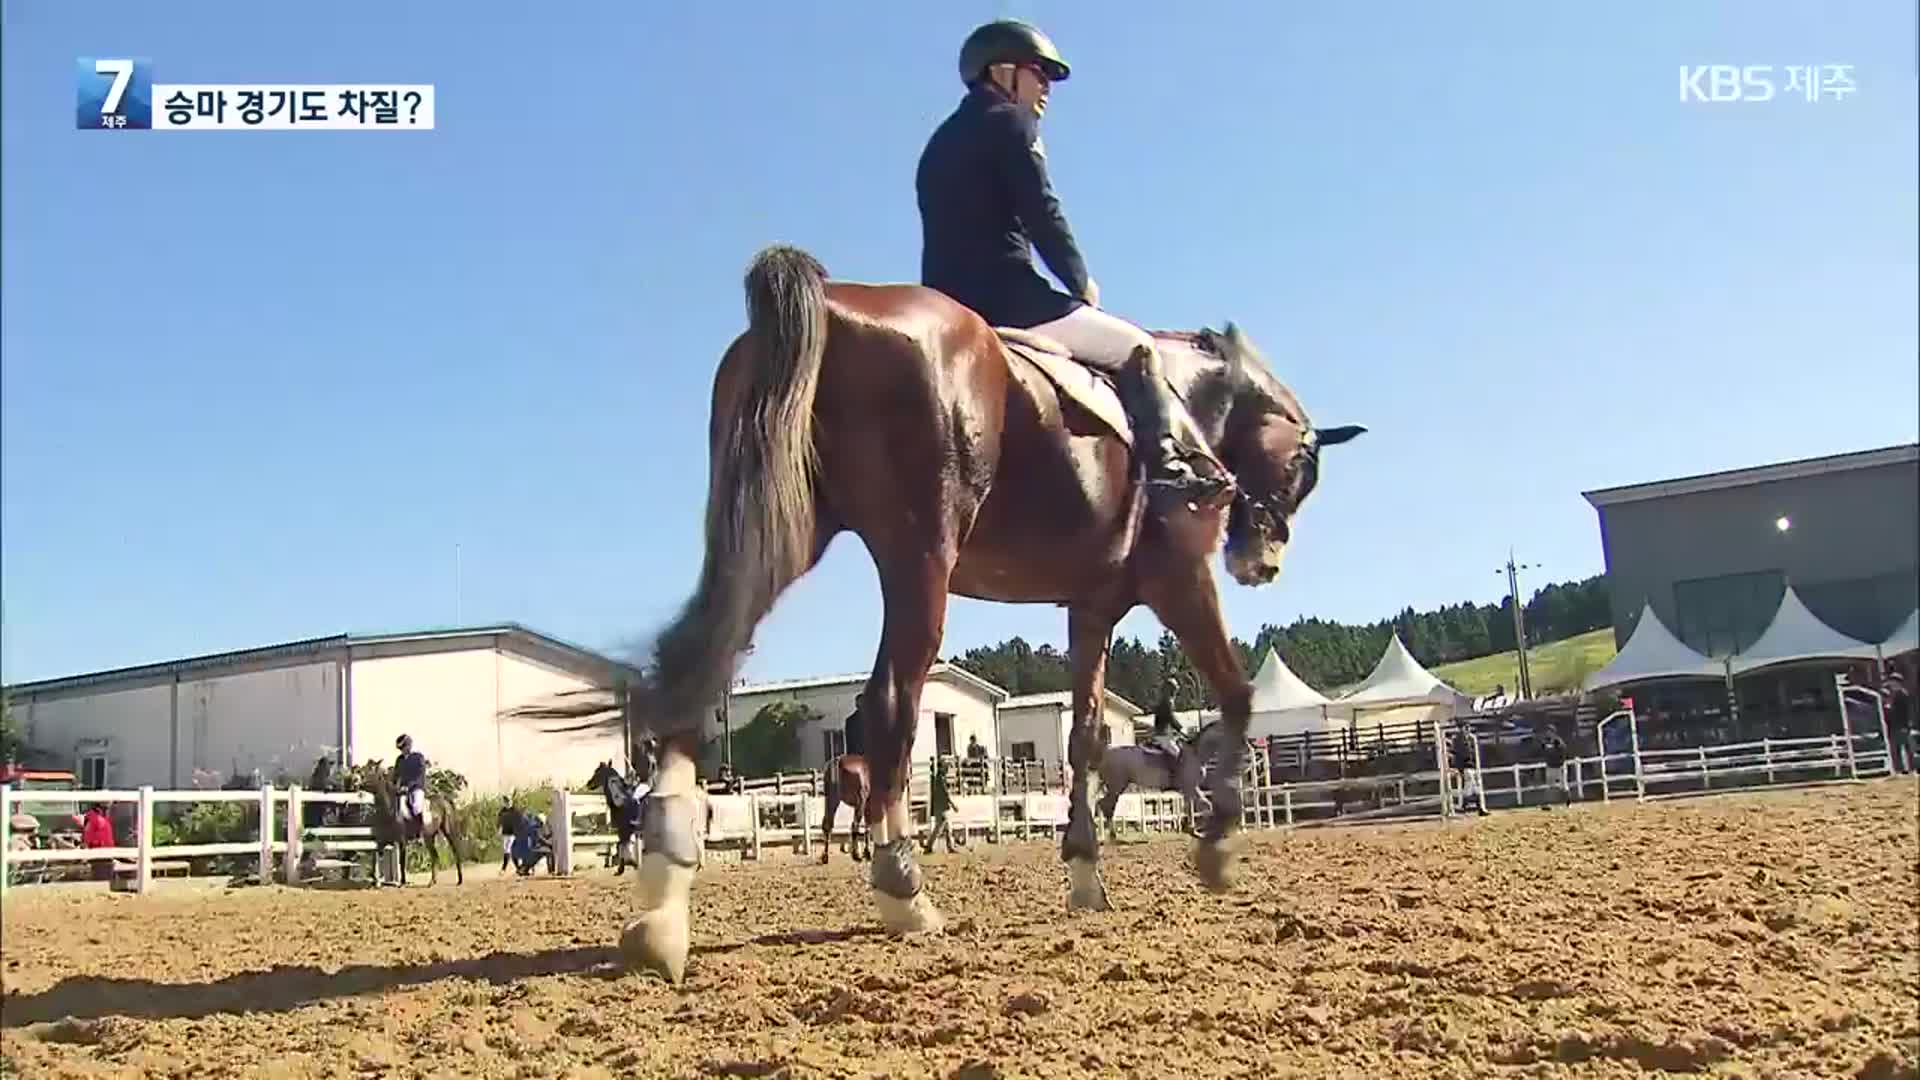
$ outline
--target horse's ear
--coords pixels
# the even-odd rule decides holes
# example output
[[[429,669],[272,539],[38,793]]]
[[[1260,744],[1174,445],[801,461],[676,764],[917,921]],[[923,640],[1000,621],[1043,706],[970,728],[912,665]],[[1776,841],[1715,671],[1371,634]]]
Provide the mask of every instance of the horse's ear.
[[[1235,322],[1228,320],[1219,337],[1226,347],[1227,358],[1238,364],[1242,362],[1249,345],[1248,339]]]
[[[1344,425],[1335,427],[1322,429],[1316,429],[1317,442],[1321,447],[1337,445],[1347,442],[1369,430],[1361,425]]]

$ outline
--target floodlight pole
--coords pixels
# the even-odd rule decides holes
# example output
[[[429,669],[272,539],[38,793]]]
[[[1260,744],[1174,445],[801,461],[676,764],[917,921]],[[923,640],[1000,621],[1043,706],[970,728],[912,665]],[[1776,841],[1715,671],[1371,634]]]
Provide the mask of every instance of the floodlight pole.
[[[1517,576],[1518,570],[1538,568],[1538,564],[1516,565],[1511,549],[1503,571],[1508,581],[1515,638],[1518,669],[1518,690],[1521,700],[1528,700],[1533,696],[1530,675],[1530,670],[1526,653],[1527,645],[1524,616]]]

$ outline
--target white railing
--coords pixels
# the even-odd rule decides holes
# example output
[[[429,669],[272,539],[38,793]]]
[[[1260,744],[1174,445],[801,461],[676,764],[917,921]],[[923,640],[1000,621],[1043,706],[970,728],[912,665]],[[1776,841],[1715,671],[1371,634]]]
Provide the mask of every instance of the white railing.
[[[273,881],[276,856],[285,856],[287,880],[294,880],[308,836],[333,851],[372,851],[371,829],[364,827],[303,827],[303,806],[313,803],[355,804],[372,802],[370,794],[304,792],[298,787],[233,791],[157,790],[149,785],[135,789],[85,790],[16,790],[0,785],[0,894],[9,888],[18,866],[113,860],[115,878],[127,878],[132,892],[150,889],[155,869],[167,869],[175,860],[199,857],[257,855],[257,872],[261,881]],[[14,848],[11,819],[20,809],[42,803],[73,804],[135,804],[134,844],[92,848]],[[257,807],[256,839],[213,843],[156,845],[153,841],[157,806],[170,803],[243,803]],[[283,822],[276,836],[276,821]]]
[[[234,791],[158,791],[152,788],[91,791],[16,791],[0,785],[0,892],[19,866],[115,860],[115,877],[127,877],[134,892],[149,889],[155,868],[188,857],[257,855],[260,881],[273,881],[276,856],[284,859],[287,880],[292,881],[309,842],[345,853],[374,849],[368,827],[304,827],[302,810],[310,803],[368,804],[370,794],[304,792],[299,788]],[[1471,777],[1481,807],[1522,807],[1567,799],[1662,798],[1763,785],[1860,779],[1891,772],[1884,724],[1855,728],[1843,712],[1841,733],[1720,745],[1643,750],[1632,715],[1625,715],[1632,745],[1610,754],[1571,758],[1557,769],[1537,762],[1482,766],[1478,752],[1460,773]],[[1289,828],[1306,822],[1342,820],[1335,812],[1373,801],[1378,807],[1361,818],[1412,811],[1452,816],[1454,769],[1272,784],[1264,755],[1255,755],[1242,782],[1243,823],[1250,828]],[[742,794],[701,793],[703,845],[758,859],[768,847],[810,855],[826,808],[806,773],[753,784]],[[12,850],[10,819],[17,809],[34,803],[136,803],[134,844],[116,847]],[[947,821],[953,833],[990,839],[1054,837],[1067,826],[1069,799],[1065,791],[1001,791],[1002,770],[994,767],[994,793],[953,795]],[[204,844],[153,844],[154,809],[161,804],[238,802],[258,806],[259,826],[254,840]],[[601,795],[554,789],[551,818],[556,874],[573,873],[576,853],[616,845],[617,836],[603,831],[575,831],[578,818],[607,816]],[[1118,799],[1113,825],[1143,832],[1186,829],[1191,821],[1185,797],[1176,792],[1129,791]],[[911,817],[921,829],[931,824],[924,789],[910,797]],[[842,803],[833,822],[836,841],[846,837],[857,810]]]

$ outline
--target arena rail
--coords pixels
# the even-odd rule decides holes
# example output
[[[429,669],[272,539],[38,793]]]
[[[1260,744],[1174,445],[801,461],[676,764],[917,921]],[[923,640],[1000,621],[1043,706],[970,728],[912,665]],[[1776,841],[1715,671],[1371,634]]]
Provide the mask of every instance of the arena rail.
[[[1537,762],[1482,766],[1476,741],[1472,763],[1449,764],[1441,738],[1437,769],[1274,784],[1267,753],[1252,754],[1243,780],[1244,822],[1249,828],[1290,828],[1296,825],[1366,821],[1411,812],[1450,817],[1472,799],[1483,809],[1621,797],[1664,799],[1754,786],[1861,780],[1892,773],[1885,723],[1855,726],[1843,707],[1840,733],[1732,744],[1644,749],[1631,713],[1614,714],[1628,721],[1629,747],[1568,760],[1557,769]],[[171,859],[257,854],[260,881],[273,881],[276,856],[284,859],[286,880],[294,880],[309,843],[338,853],[373,850],[370,829],[303,825],[308,804],[365,804],[373,797],[364,793],[303,792],[299,787],[237,791],[168,791],[149,787],[90,791],[18,791],[0,784],[0,894],[6,893],[18,866],[112,860],[133,891],[150,889],[155,868]],[[707,812],[704,846],[758,859],[768,847],[810,855],[825,810],[814,773],[748,781],[742,794],[702,793]],[[992,768],[985,794],[974,781],[951,798],[950,828],[961,837],[1051,839],[1066,827],[1069,801],[1065,790],[1023,790],[1037,771],[1020,762]],[[78,802],[136,805],[133,845],[86,849],[14,849],[10,821],[17,809],[33,804]],[[257,805],[260,825],[256,840],[220,843],[154,845],[155,808],[166,803],[224,803]],[[614,847],[618,837],[603,831],[575,831],[578,818],[607,816],[600,795],[556,788],[553,793],[554,870],[570,875],[581,852]],[[1128,791],[1118,801],[1113,823],[1140,831],[1183,830],[1192,823],[1186,800],[1179,793]],[[916,774],[911,809],[918,833],[930,824],[925,783]],[[1372,788],[1377,810],[1343,816],[1356,791]],[[836,841],[846,835],[855,811],[843,804],[833,822]],[[1845,686],[1842,693],[1877,697],[1864,688]]]
[[[39,864],[82,863],[113,860],[115,878],[127,878],[130,891],[143,892],[151,888],[155,869],[184,858],[256,855],[259,881],[273,881],[277,857],[284,856],[286,880],[294,880],[308,838],[330,851],[372,851],[371,830],[363,826],[304,826],[303,807],[313,803],[364,804],[373,800],[367,793],[304,792],[297,786],[279,790],[266,785],[257,790],[160,790],[147,785],[136,789],[76,790],[16,790],[0,784],[0,895],[10,890],[17,867]],[[109,847],[53,849],[15,847],[11,818],[25,807],[41,803],[69,804],[76,803],[135,804],[134,844]],[[153,839],[159,805],[179,804],[240,803],[258,807],[257,837],[253,840],[198,844],[154,844]]]

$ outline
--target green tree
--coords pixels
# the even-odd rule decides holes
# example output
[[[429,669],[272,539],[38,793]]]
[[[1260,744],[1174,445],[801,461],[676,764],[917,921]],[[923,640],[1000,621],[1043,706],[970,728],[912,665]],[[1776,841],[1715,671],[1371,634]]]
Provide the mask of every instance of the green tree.
[[[0,699],[0,762],[18,761],[24,758],[27,746],[24,732],[16,721],[11,709],[11,701]]]
[[[767,776],[799,768],[800,733],[807,725],[820,722],[823,715],[806,705],[790,701],[775,701],[763,706],[748,723],[734,731],[732,739],[733,762],[736,774],[745,777]]]

